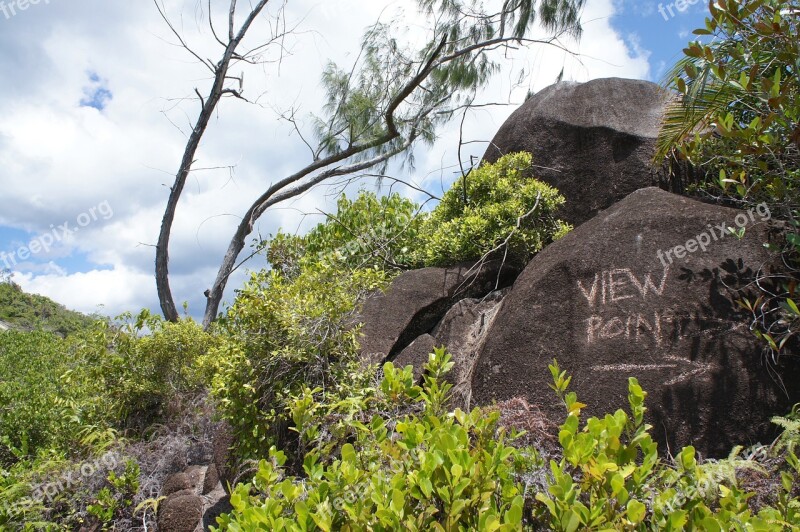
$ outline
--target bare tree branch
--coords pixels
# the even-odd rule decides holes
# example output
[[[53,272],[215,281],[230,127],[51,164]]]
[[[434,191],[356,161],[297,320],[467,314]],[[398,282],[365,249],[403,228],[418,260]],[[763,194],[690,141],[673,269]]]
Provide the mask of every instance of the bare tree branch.
[[[200,113],[189,137],[174,184],[170,188],[170,193],[162,222],[156,249],[156,282],[160,305],[166,320],[177,321],[179,317],[169,283],[169,255],[168,250],[171,231],[178,202],[193,164],[198,147],[216,107],[222,97],[227,91],[224,86],[230,62],[236,49],[257,17],[270,0],[260,0],[252,10],[236,36],[233,32],[233,19],[236,1],[231,0],[229,41],[225,48],[223,56],[219,63],[215,65],[205,61],[196,53],[192,51],[170,22],[159,0],[154,0],[156,7],[172,32],[178,39],[182,46],[214,73],[214,82],[206,99],[199,95],[202,103]]]

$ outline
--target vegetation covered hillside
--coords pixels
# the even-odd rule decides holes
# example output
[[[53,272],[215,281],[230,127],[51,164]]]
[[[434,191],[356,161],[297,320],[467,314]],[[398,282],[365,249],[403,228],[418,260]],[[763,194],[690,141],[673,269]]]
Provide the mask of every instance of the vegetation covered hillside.
[[[56,333],[63,336],[89,328],[97,318],[89,316],[70,310],[46,297],[35,294],[26,294],[21,287],[10,280],[0,281],[0,321],[18,329],[29,330],[39,329]]]

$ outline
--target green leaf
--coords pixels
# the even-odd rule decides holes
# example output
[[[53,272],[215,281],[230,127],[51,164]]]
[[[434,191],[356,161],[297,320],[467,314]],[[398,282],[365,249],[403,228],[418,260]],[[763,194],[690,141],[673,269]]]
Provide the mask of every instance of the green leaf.
[[[342,457],[343,461],[353,464],[355,464],[357,460],[357,456],[354,448],[352,444],[346,443],[348,444],[343,445],[342,450]]]
[[[627,511],[627,517],[633,524],[637,525],[643,521],[646,515],[647,510],[646,506],[642,503],[634,499],[633,499],[628,502],[626,513]]]

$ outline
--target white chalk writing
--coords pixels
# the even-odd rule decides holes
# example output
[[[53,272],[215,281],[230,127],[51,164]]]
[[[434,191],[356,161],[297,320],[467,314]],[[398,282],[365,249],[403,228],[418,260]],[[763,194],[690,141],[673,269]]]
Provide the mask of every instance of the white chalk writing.
[[[590,287],[586,287],[579,279],[578,287],[592,309],[599,303],[603,305],[637,297],[646,299],[651,292],[655,296],[663,296],[669,270],[668,266],[664,271],[659,284],[654,283],[651,273],[644,274],[641,282],[630,268],[616,268],[596,273]]]
[[[702,375],[707,375],[713,370],[719,369],[716,364],[709,362],[696,361],[675,356],[668,356],[664,358],[665,363],[657,364],[614,364],[593,366],[593,371],[629,372],[633,374],[638,374],[644,371],[661,371],[665,370],[680,371],[678,375],[666,381],[665,385],[674,385],[685,381],[693,377],[698,377]]]

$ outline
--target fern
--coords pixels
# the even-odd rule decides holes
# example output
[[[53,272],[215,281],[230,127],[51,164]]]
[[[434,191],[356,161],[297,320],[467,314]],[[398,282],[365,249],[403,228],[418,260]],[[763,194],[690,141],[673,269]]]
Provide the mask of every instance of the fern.
[[[774,444],[775,451],[779,452],[784,450],[788,453],[794,454],[795,450],[800,442],[800,402],[793,407],[791,412],[786,417],[777,416],[772,418],[771,421],[783,429],[782,433],[776,440]]]

